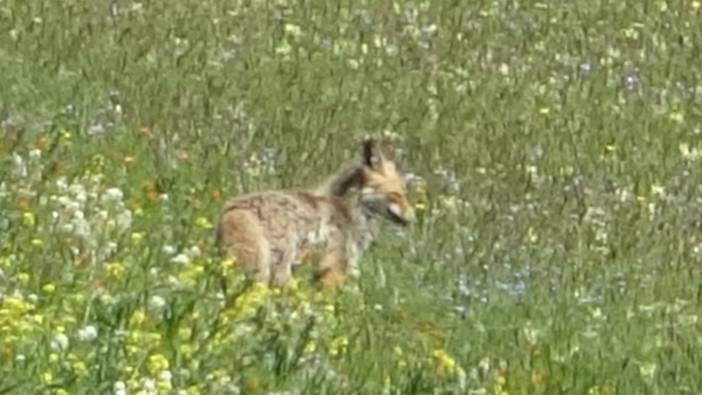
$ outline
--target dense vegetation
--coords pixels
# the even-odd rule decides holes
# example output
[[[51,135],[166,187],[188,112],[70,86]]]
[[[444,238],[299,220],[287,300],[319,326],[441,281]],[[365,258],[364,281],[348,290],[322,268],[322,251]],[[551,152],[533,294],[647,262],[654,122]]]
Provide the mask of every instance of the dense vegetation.
[[[466,394],[689,394],[702,392],[700,325],[702,227],[702,91],[700,1],[394,1],[199,0],[131,2],[0,0],[0,393],[21,394]],[[249,282],[213,246],[213,226],[224,199],[245,191],[312,185],[356,154],[358,138],[366,133],[389,136],[402,151],[402,164],[417,177],[411,193],[420,215],[417,225],[406,233],[388,225],[377,247],[363,257],[361,278],[336,295],[315,292],[304,268],[290,288],[279,292]]]

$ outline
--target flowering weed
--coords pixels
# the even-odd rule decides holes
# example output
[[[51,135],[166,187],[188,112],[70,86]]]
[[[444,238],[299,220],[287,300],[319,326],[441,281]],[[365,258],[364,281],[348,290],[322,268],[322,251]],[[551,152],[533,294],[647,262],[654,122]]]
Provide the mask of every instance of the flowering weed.
[[[0,271],[0,394],[95,394],[558,394],[699,393],[702,389],[699,305],[702,253],[700,184],[702,75],[698,66],[700,1],[584,2],[437,2],[405,0],[390,2],[193,1],[101,2],[0,0]],[[310,284],[311,265],[302,265],[289,286],[278,291],[256,283],[214,247],[213,226],[226,197],[264,188],[291,188],[315,182],[351,157],[357,140],[368,132],[394,140],[408,174],[419,221],[410,231],[383,230],[381,244],[363,258],[360,279],[334,295],[320,293]]]

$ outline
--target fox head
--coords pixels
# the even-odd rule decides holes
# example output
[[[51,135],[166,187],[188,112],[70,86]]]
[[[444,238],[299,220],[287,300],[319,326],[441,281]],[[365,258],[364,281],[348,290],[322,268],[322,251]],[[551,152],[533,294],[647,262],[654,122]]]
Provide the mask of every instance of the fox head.
[[[339,197],[347,197],[350,190],[356,188],[360,191],[359,202],[361,207],[370,214],[385,218],[398,225],[406,226],[415,220],[414,209],[407,196],[406,180],[394,161],[392,153],[382,149],[377,141],[371,138],[365,138],[361,145],[361,161],[345,168],[333,177],[317,191],[321,193]]]
[[[408,198],[405,178],[398,168],[391,153],[383,152],[376,140],[367,137],[362,143],[361,150],[361,165],[359,169],[360,203],[363,208],[374,214],[385,218],[398,225],[406,226],[413,222],[415,218],[414,208]]]

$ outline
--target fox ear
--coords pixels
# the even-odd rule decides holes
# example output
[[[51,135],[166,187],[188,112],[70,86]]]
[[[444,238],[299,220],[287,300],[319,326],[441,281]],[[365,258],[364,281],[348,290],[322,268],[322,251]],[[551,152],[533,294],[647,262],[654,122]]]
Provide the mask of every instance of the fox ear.
[[[362,164],[365,166],[374,170],[380,170],[383,165],[384,157],[380,149],[376,140],[372,138],[368,137],[363,140],[362,145]]]

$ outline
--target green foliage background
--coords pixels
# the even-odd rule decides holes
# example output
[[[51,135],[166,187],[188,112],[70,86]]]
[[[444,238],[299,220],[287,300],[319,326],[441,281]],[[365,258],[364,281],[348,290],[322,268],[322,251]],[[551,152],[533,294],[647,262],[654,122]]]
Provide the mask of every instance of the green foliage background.
[[[0,393],[113,394],[138,393],[418,394],[425,393],[520,394],[687,394],[702,391],[700,327],[700,175],[702,107],[700,1],[393,1],[131,1],[0,1]],[[412,194],[422,213],[416,228],[402,235],[389,226],[377,248],[363,258],[361,280],[335,297],[316,294],[301,273],[298,286],[281,294],[249,285],[212,247],[212,225],[225,198],[245,191],[311,185],[356,154],[357,140],[366,133],[393,136],[406,168],[425,181]]]

